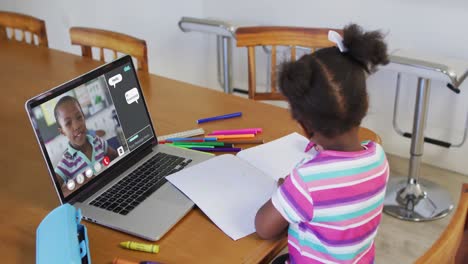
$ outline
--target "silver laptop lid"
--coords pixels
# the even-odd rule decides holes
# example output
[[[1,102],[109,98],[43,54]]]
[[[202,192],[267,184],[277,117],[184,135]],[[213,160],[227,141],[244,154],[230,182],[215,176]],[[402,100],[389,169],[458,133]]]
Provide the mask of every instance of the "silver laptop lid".
[[[26,108],[35,133],[48,167],[49,172],[61,202],[66,203],[77,197],[102,179],[114,178],[133,161],[138,154],[156,144],[157,140],[135,71],[131,57],[125,56],[56,87],[27,101]]]

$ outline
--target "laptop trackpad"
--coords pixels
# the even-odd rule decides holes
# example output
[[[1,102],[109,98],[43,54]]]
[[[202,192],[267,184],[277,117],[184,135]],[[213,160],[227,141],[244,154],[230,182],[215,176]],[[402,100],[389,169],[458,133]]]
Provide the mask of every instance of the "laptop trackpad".
[[[131,229],[135,229],[138,233],[142,233],[150,239],[153,240],[158,240],[187,213],[193,208],[194,203],[171,184],[169,183],[163,186],[151,196],[138,206],[129,215],[132,219],[132,225]]]
[[[78,203],[84,210],[84,215],[92,219],[92,221],[97,223],[153,241],[159,240],[162,236],[190,211],[195,204],[169,182],[162,186],[154,193],[125,216],[104,210],[96,207]]]

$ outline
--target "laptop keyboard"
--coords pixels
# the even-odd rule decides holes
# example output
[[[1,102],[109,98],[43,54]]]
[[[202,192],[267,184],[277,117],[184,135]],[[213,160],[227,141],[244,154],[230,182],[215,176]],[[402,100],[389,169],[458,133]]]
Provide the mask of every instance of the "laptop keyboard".
[[[110,211],[124,215],[128,214],[132,210],[163,185],[167,180],[165,176],[178,171],[182,169],[189,164],[192,160],[160,152],[140,166],[134,171],[125,177],[91,202],[89,204],[97,207]]]

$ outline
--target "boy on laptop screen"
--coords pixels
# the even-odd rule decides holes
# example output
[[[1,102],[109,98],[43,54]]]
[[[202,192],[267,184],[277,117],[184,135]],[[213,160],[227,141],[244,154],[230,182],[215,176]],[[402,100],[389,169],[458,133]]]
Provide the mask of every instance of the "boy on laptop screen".
[[[83,184],[85,174],[89,179],[92,175],[96,175],[102,170],[103,166],[108,165],[110,161],[114,160],[118,155],[115,149],[104,140],[94,133],[89,133],[86,126],[85,116],[77,99],[71,96],[64,96],[59,100],[54,108],[54,114],[59,133],[67,137],[69,142],[66,149],[63,154],[61,159],[55,167],[55,173],[59,176],[58,179],[62,187],[66,184],[69,190],[73,190],[75,186],[75,181],[79,184]]]
[[[135,70],[130,56],[126,56],[85,74],[31,99],[25,105],[61,203],[69,203],[82,210],[85,219],[151,240],[157,240],[192,208],[193,204],[187,197],[166,180],[167,175],[209,158],[207,155],[157,144],[157,140]]]

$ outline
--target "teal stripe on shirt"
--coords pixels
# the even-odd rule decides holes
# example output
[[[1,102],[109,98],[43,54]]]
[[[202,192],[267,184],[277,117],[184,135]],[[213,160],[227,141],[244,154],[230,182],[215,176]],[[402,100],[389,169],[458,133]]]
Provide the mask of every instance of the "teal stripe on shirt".
[[[318,173],[313,173],[308,175],[304,175],[300,173],[300,170],[298,171],[302,178],[305,182],[311,182],[317,180],[336,178],[337,178],[345,176],[361,174],[369,171],[381,165],[385,160],[385,156],[383,150],[378,160],[365,166],[360,166],[356,168],[350,168],[337,171],[333,171]]]
[[[313,249],[314,250],[328,255],[338,260],[348,260],[353,259],[368,248],[369,248],[372,242],[367,243],[356,251],[352,253],[341,254],[337,254],[329,252],[323,245],[320,245],[312,242],[308,240],[302,239],[299,238],[299,234],[290,228],[289,227],[288,234],[291,235],[301,243],[301,246],[306,246]]]
[[[383,202],[385,197],[383,197],[377,201],[373,204],[358,211],[341,215],[323,216],[319,216],[315,215],[313,219],[313,222],[337,222],[359,217],[375,209],[380,206]]]
[[[283,212],[286,214],[290,221],[295,222],[299,221],[298,220],[297,213],[295,211],[291,212],[284,207],[283,208]],[[291,204],[290,206],[289,201],[287,201],[287,203],[291,208]],[[293,217],[291,214],[291,213],[294,215]],[[285,199],[284,197],[281,198]],[[284,206],[283,204],[282,206]]]

